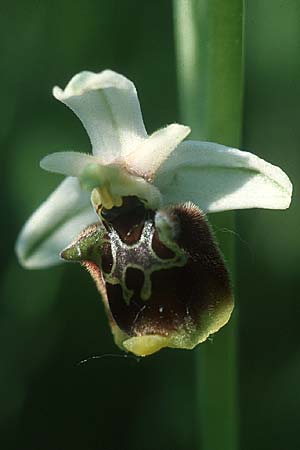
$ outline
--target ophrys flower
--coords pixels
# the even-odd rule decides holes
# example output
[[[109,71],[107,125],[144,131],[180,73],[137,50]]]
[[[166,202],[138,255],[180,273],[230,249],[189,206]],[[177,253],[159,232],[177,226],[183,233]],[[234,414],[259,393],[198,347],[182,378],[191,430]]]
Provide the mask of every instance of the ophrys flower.
[[[54,96],[72,109],[82,121],[90,137],[93,155],[73,152],[55,153],[44,158],[40,165],[47,170],[61,173],[68,176],[50,197],[33,215],[25,225],[19,237],[16,249],[21,263],[28,268],[44,267],[61,262],[60,253],[64,259],[81,261],[94,277],[104,300],[116,341],[121,347],[140,355],[149,354],[165,346],[192,348],[226,323],[232,311],[233,301],[227,272],[203,213],[254,207],[281,209],[289,207],[292,190],[291,183],[283,171],[252,154],[214,143],[184,140],[191,130],[185,125],[172,124],[148,136],[144,126],[135,87],[127,78],[112,71],[105,71],[98,74],[83,72],[73,77],[65,89],[54,88]]]

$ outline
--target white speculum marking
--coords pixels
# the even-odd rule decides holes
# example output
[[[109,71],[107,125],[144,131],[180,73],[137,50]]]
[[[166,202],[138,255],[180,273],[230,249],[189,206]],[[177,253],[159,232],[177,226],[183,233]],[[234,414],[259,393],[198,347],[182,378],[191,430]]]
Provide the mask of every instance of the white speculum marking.
[[[129,304],[134,292],[126,287],[126,270],[129,268],[139,269],[144,275],[144,282],[140,294],[142,300],[147,301],[151,296],[152,289],[151,280],[151,276],[153,272],[161,270],[184,266],[187,260],[186,253],[173,242],[172,243],[162,242],[165,246],[172,250],[175,255],[173,258],[163,259],[157,256],[152,247],[152,242],[155,230],[154,223],[150,220],[146,220],[139,241],[132,245],[128,245],[123,242],[116,231],[111,227],[109,234],[113,263],[110,274],[103,273],[106,282],[115,285],[120,284],[125,302]]]

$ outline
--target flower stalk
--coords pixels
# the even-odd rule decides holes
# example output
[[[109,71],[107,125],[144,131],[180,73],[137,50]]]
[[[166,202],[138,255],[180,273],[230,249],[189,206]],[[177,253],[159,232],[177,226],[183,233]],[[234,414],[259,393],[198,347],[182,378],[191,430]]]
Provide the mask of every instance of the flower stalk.
[[[244,4],[243,0],[234,0],[227,2],[220,0],[174,0],[175,37],[177,50],[179,95],[181,119],[192,127],[192,138],[223,143],[230,146],[239,146],[240,142],[242,117],[243,79],[243,24]],[[238,446],[237,356],[237,321],[236,310],[230,322],[214,339],[213,344],[207,343],[196,350],[197,413],[201,420],[198,445],[204,450],[236,450]],[[219,243],[230,268],[231,276],[234,283],[235,261],[234,240],[231,234],[224,233]],[[234,230],[234,212],[223,212],[212,218],[213,226]]]

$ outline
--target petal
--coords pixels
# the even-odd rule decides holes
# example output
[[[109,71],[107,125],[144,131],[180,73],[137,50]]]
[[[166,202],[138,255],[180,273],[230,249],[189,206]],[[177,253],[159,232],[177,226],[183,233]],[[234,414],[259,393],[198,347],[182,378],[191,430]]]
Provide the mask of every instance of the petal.
[[[104,184],[109,190],[110,195],[114,197],[137,196],[147,202],[148,206],[155,210],[161,203],[161,198],[159,190],[152,184],[147,181],[142,177],[132,175],[125,170],[122,166],[112,165],[101,165],[96,157],[91,155],[74,152],[59,152],[48,155],[41,160],[40,164],[42,168],[46,170],[71,176],[77,176],[83,189],[87,191],[91,191],[96,187],[103,187]]]
[[[48,171],[62,174],[75,177],[78,177],[83,170],[87,165],[95,163],[96,161],[95,157],[91,155],[77,152],[59,152],[53,153],[44,157],[40,163],[41,168]]]
[[[77,178],[67,177],[39,208],[35,212],[29,219],[21,231],[16,244],[16,250],[20,263],[27,268],[41,268],[57,264],[61,262],[59,255],[60,251],[68,245],[78,234],[82,229],[93,222],[97,221],[97,217],[90,204],[89,195],[81,190]]]
[[[169,155],[191,131],[189,127],[178,124],[172,124],[155,132],[141,144],[139,148],[135,149],[124,155],[125,162],[129,170],[148,179],[153,179],[155,173],[162,163],[167,159]]]
[[[160,189],[164,204],[191,201],[197,204],[205,212],[216,212],[225,210],[253,208],[284,209],[289,208],[292,192],[292,185],[286,174],[279,168],[250,153],[227,147],[216,143],[193,141],[187,141],[180,144],[160,168],[153,183]]]
[[[93,147],[93,153],[99,155],[103,162],[108,163],[119,157],[121,153],[138,145],[147,135],[143,122],[139,103],[136,90],[134,84],[125,77],[115,72],[106,70],[98,74],[91,72],[82,72],[74,76],[68,84],[63,92],[58,86],[53,89],[53,95],[72,109],[82,122],[88,133]]]

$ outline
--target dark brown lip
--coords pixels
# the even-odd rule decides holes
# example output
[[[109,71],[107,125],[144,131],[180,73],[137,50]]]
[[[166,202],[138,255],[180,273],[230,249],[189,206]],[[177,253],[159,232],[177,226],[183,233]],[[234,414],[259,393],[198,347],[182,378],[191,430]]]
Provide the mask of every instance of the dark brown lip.
[[[228,274],[220,253],[215,243],[207,221],[201,211],[193,205],[187,204],[171,207],[166,211],[169,216],[179,222],[180,228],[176,243],[188,256],[186,263],[182,267],[170,266],[161,270],[155,271],[151,274],[151,297],[145,301],[141,297],[141,291],[144,280],[143,268],[136,268],[129,265],[125,272],[125,286],[133,292],[129,303],[124,300],[121,284],[112,284],[107,280],[106,285],[108,301],[111,313],[118,326],[126,333],[131,336],[155,334],[165,336],[187,325],[197,327],[201,321],[201,315],[209,309],[213,310],[217,303],[230,296],[230,284]],[[139,233],[143,225],[142,216],[133,212],[133,214],[120,215],[110,223],[120,234],[124,243],[130,245],[137,242],[139,238],[137,233],[135,221],[138,217],[138,225]],[[161,242],[156,229],[152,243],[152,248],[159,258],[172,258],[175,254]],[[154,221],[154,211],[143,216]],[[125,234],[123,230],[131,230]]]
[[[233,301],[228,273],[206,218],[200,209],[190,203],[173,206],[161,211],[147,210],[142,203],[134,198],[126,198],[122,207],[104,212],[103,219],[82,231],[75,242],[64,251],[62,256],[68,260],[82,262],[95,280],[111,321],[129,336],[157,335],[166,336],[182,333],[200,333],[202,328],[216,330],[220,322],[219,311],[223,309],[232,310]],[[165,225],[168,232],[164,235]],[[218,321],[215,327],[213,320]]]

